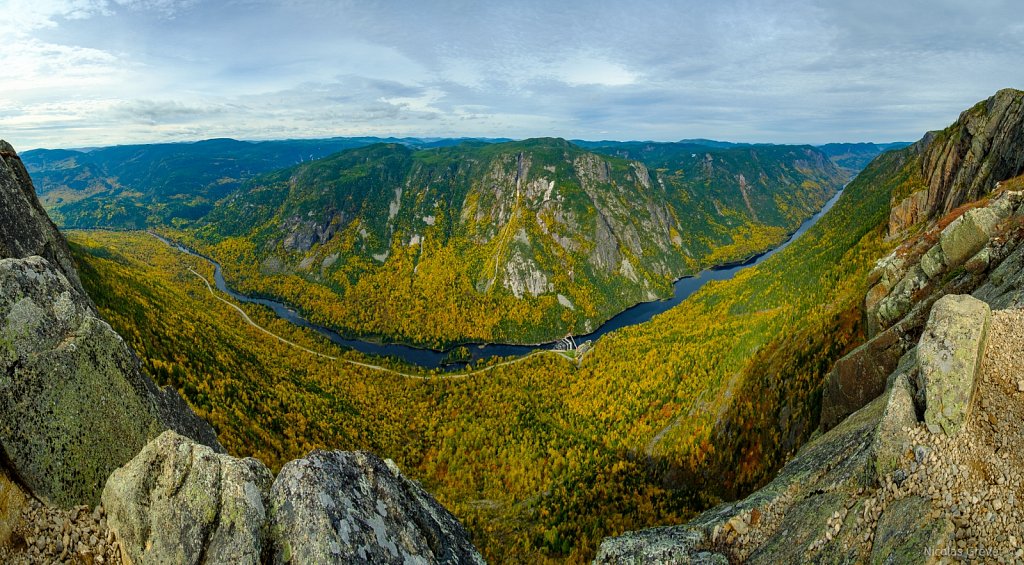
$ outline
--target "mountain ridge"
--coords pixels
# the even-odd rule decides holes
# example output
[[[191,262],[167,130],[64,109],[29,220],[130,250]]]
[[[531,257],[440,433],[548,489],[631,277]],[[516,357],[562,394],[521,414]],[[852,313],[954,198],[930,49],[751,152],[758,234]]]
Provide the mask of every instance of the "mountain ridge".
[[[569,333],[586,334],[604,320],[633,304],[667,296],[671,281],[713,264],[745,259],[778,243],[837,190],[843,178],[825,157],[810,148],[779,146],[740,151],[742,158],[703,151],[699,159],[675,147],[656,164],[677,166],[676,172],[651,169],[645,162],[598,155],[560,139],[544,138],[509,143],[456,146],[417,152],[400,145],[370,145],[257,178],[231,196],[201,224],[189,241],[220,261],[240,290],[279,296],[315,315],[316,308],[302,302],[288,285],[295,275],[342,298],[344,311],[318,320],[332,326],[415,341],[423,340],[383,318],[407,315],[383,312],[375,322],[366,311],[344,306],[357,300],[371,311],[383,309],[365,289],[369,283],[395,288],[412,282],[411,296],[392,298],[400,309],[426,309],[424,280],[455,270],[454,294],[429,291],[431,298],[449,300],[445,310],[463,311],[469,300],[495,301],[514,314],[499,320],[480,312],[458,315],[480,321],[474,334],[453,328],[427,337],[428,344],[449,341],[547,342]],[[761,166],[749,151],[763,153]],[[277,284],[259,280],[277,276]],[[687,164],[673,160],[684,154]],[[259,273],[243,264],[259,265]]]
[[[1002,558],[1024,556],[1015,543],[1014,519],[996,520],[1010,489],[1016,488],[1021,461],[1001,462],[999,434],[1018,434],[1006,389],[1021,390],[1006,369],[1015,363],[1007,353],[1019,340],[1020,277],[1022,273],[1024,177],[1018,177],[1024,119],[1016,110],[1024,101],[1024,91],[1004,90],[964,112],[954,125],[892,155],[898,165],[884,176],[892,190],[890,205],[893,212],[916,193],[922,204],[896,233],[904,239],[867,274],[863,309],[868,318],[868,341],[835,363],[824,384],[820,431],[768,484],[740,501],[719,505],[681,526],[627,533],[603,542],[595,563],[630,560],[775,563],[795,560],[861,562],[895,558],[911,562],[930,561],[925,547],[935,555],[959,555],[978,547],[988,547]],[[972,469],[1010,469],[997,481],[985,472],[960,472],[966,466]],[[980,514],[966,509],[980,500],[969,491],[987,491]],[[999,326],[999,341],[987,342],[989,324]],[[892,218],[879,225],[893,239]]]

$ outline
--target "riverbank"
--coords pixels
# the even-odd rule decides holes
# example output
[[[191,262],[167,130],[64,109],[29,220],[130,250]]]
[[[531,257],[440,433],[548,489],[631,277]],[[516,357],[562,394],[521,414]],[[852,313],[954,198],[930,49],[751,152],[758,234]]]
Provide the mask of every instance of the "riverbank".
[[[334,330],[309,321],[295,309],[283,303],[267,298],[252,297],[238,292],[227,285],[220,264],[216,261],[154,232],[148,232],[168,246],[205,260],[214,267],[214,283],[218,290],[241,302],[258,304],[270,308],[278,316],[296,325],[315,331],[336,344],[371,355],[398,358],[404,362],[427,370],[458,371],[472,364],[498,357],[523,357],[538,351],[553,351],[561,341],[527,345],[515,344],[485,344],[473,343],[457,344],[446,350],[438,350],[397,343],[384,343],[367,339],[346,337]],[[732,279],[738,272],[757,265],[788,246],[814,225],[838,200],[843,193],[841,189],[815,214],[807,220],[779,246],[737,264],[710,267],[694,275],[680,278],[673,283],[673,295],[670,299],[639,303],[615,315],[589,334],[573,337],[577,343],[590,342],[592,346],[603,336],[615,330],[645,322],[677,305],[712,280],[718,281]],[[449,353],[454,347],[467,347],[470,355],[465,364],[451,364]]]

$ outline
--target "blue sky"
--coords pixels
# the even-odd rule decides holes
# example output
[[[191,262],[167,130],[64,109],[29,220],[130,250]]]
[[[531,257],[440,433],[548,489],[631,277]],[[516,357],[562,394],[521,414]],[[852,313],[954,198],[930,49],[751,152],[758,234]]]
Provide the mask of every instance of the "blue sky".
[[[911,140],[953,121],[961,110],[1005,87],[1024,87],[1024,13],[1014,2],[988,1],[759,1],[415,1],[103,0],[0,0],[0,135],[20,150],[228,137],[256,139],[361,135],[531,137],[674,140],[699,137],[740,141],[792,143]]]

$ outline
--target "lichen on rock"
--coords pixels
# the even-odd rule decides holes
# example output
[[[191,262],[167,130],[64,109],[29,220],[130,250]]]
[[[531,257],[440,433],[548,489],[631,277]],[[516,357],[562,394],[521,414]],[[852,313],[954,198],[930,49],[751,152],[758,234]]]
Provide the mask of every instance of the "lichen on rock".
[[[269,511],[275,563],[443,563],[447,564],[484,563],[482,558],[469,540],[469,535],[460,523],[417,484],[404,477],[393,464],[367,453],[316,450],[305,458],[290,462],[283,467],[271,490]]]
[[[131,561],[137,565],[169,563],[187,564],[224,563],[259,564],[268,549],[266,531],[266,501],[273,477],[268,469],[256,459],[238,459],[216,452],[168,430],[146,446],[140,454],[110,476],[103,493],[103,501],[110,523]]]
[[[924,390],[926,400],[925,421],[933,432],[944,431],[948,436],[958,433],[969,415],[977,379],[986,345],[992,312],[987,304],[970,296],[947,295],[935,303],[918,347],[918,360],[920,367],[917,386]]]

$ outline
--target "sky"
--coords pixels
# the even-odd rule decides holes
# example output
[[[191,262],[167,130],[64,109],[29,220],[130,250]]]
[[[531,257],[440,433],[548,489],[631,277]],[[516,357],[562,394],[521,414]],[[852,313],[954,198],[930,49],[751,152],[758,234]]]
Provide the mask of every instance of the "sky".
[[[1024,88],[1024,10],[1014,1],[813,1],[437,0],[400,1],[346,0],[0,0],[0,136],[18,149],[76,147],[216,138],[269,139],[345,136],[488,137],[538,137],[667,141],[699,137],[742,142],[806,143],[917,140],[926,131],[946,127],[964,109],[1006,87]]]

